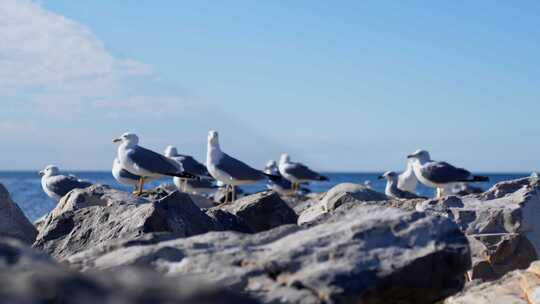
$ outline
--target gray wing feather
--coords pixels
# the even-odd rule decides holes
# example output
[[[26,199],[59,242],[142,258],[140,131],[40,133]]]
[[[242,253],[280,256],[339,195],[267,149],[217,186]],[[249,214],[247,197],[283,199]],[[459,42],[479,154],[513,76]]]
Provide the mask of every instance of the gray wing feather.
[[[176,174],[182,171],[181,168],[168,158],[160,154],[150,150],[141,147],[137,147],[128,153],[128,157],[141,168],[147,171],[164,175],[171,175]]]
[[[465,181],[469,180],[471,177],[471,173],[463,168],[458,168],[451,165],[445,162],[434,162],[429,164],[428,164],[422,168],[422,175],[427,179],[435,183],[445,183]]]
[[[64,196],[72,190],[75,189],[83,189],[88,187],[92,185],[91,183],[84,181],[79,180],[75,177],[71,176],[58,175],[60,176],[53,176],[48,178],[46,184],[48,189],[52,192],[60,196]]]
[[[261,171],[257,170],[242,162],[224,153],[223,153],[222,157],[216,165],[216,168],[227,173],[233,178],[239,180],[243,180],[254,181],[263,179],[266,176]]]
[[[184,171],[190,173],[194,175],[203,176],[209,176],[209,172],[207,170],[206,166],[205,166],[196,160],[191,156],[185,155],[179,155],[172,158],[182,165]]]
[[[139,180],[141,177],[137,175],[133,174],[128,171],[124,169],[121,169],[119,172],[119,176],[126,179],[135,180]]]
[[[299,179],[312,180],[316,180],[318,179],[322,176],[316,172],[313,171],[306,166],[300,163],[294,163],[290,165],[286,168],[286,172],[291,175]]]

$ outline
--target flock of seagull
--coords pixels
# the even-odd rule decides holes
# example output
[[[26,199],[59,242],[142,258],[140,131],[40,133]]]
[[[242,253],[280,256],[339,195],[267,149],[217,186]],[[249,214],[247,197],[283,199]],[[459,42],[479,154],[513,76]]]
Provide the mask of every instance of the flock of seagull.
[[[208,134],[206,165],[202,164],[191,156],[180,154],[174,146],[167,147],[163,154],[145,148],[139,145],[139,137],[133,133],[125,133],[112,141],[119,144],[112,168],[112,174],[119,183],[135,187],[134,195],[138,196],[144,194],[144,184],[159,178],[172,177],[174,185],[181,191],[195,194],[208,195],[215,192],[219,187],[225,187],[225,203],[236,199],[236,187],[266,180],[268,188],[284,195],[296,195],[305,191],[300,185],[315,181],[326,181],[328,178],[312,170],[304,164],[292,162],[287,154],[283,154],[278,162],[269,161],[263,171],[256,169],[222,151],[220,146],[218,132],[211,130]],[[437,190],[437,197],[460,192],[476,191],[474,187],[470,187],[468,183],[489,181],[487,177],[474,175],[467,170],[459,168],[445,162],[433,161],[427,151],[419,150],[408,156],[407,169],[399,175],[395,172],[389,170],[378,178],[387,180],[385,194],[390,197],[401,199],[424,198],[415,194],[418,182]],[[61,175],[58,166],[50,165],[40,172],[42,188],[47,195],[57,201],[75,188],[88,188],[91,184],[72,175]],[[371,186],[366,182],[366,188]]]

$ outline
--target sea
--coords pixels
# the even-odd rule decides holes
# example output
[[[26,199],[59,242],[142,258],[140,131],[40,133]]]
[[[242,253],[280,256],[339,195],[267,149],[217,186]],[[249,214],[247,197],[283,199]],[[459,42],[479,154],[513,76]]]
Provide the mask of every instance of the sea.
[[[0,181],[9,191],[13,199],[20,207],[26,215],[31,221],[35,221],[53,209],[56,203],[43,192],[41,185],[41,179],[37,172],[0,172]],[[323,192],[342,182],[364,183],[366,181],[370,181],[374,190],[384,192],[385,181],[376,179],[382,172],[358,173],[337,173],[336,172],[323,174],[329,177],[329,181],[312,183],[306,187],[315,192]],[[119,184],[113,177],[110,172],[69,172],[69,174],[73,174],[82,179],[96,183],[109,185],[114,188],[128,191],[132,191],[132,188]],[[492,173],[490,174],[481,174],[489,177],[491,181],[484,183],[479,183],[474,186],[480,186],[486,190],[497,182],[530,176],[531,173]],[[266,189],[265,182],[242,187],[245,193],[254,193]],[[425,196],[434,196],[434,190],[419,184],[418,193]],[[172,182],[172,180],[163,179],[154,181],[146,186],[146,188],[154,187],[167,182]]]

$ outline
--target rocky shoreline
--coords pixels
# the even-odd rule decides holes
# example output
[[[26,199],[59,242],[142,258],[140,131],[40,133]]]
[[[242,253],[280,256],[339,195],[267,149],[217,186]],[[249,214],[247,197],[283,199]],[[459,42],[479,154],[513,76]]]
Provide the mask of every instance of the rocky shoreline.
[[[29,222],[4,187],[0,185],[0,281],[0,302],[5,303],[442,303],[539,303],[535,295],[539,287],[537,253],[540,248],[540,229],[535,225],[540,214],[540,181],[535,177],[499,183],[484,193],[461,196],[449,196],[438,199],[391,199],[362,185],[340,184],[327,192],[294,199],[269,191],[245,196],[232,203],[217,206],[204,198],[166,189],[139,198],[103,185],[73,190],[60,200],[56,208],[34,225]]]

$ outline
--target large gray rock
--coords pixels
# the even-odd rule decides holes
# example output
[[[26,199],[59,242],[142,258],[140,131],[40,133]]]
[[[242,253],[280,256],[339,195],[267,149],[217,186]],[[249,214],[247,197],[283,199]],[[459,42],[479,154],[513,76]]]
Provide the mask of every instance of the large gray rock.
[[[464,281],[464,274],[470,266],[470,254],[466,238],[452,221],[443,217],[434,217],[416,212],[407,212],[397,209],[357,204],[345,213],[336,214],[331,220],[305,229],[292,225],[281,226],[271,230],[255,234],[242,234],[231,232],[213,232],[188,238],[152,243],[122,241],[95,247],[71,257],[66,261],[79,270],[104,269],[113,270],[124,265],[147,265],[168,275],[185,275],[238,291],[250,294],[267,303],[432,303],[460,290]]]
[[[304,209],[300,214],[298,220],[298,224],[301,225],[315,221],[326,214],[331,213],[339,207],[345,204],[353,203],[372,202],[380,202],[380,204],[386,204],[389,198],[384,194],[372,190],[363,185],[351,183],[342,183],[335,186],[327,192],[319,201],[310,205],[310,207]]]
[[[472,242],[479,241],[482,245],[473,246],[474,266],[470,274],[473,279],[477,278],[487,280],[497,279],[509,271],[516,269],[525,269],[529,263],[537,258],[540,247],[540,185],[538,178],[532,177],[498,183],[485,193],[468,195],[463,197],[450,196],[439,199],[431,199],[417,205],[417,210],[446,216],[455,221],[463,232],[470,237]]]
[[[37,231],[33,224],[29,221],[17,204],[13,201],[7,189],[0,183],[0,236],[16,238],[29,244],[33,243],[37,235]]]
[[[33,246],[41,249],[59,259],[63,259],[72,254],[98,245],[107,241],[123,238],[132,239],[146,233],[161,232],[171,233],[178,237],[186,237],[204,233],[215,229],[213,220],[192,203],[189,195],[178,192],[174,192],[156,201],[152,201],[142,198],[135,198],[126,193],[98,185],[83,189],[76,189],[62,199],[57,206],[45,219],[41,226],[41,230]]]
[[[288,206],[280,197],[276,192],[270,191],[266,191],[244,197],[229,204],[220,206],[219,208],[237,216],[252,232],[259,232],[268,230],[282,225],[291,224],[295,224],[297,220],[297,216],[293,209]]]
[[[0,239],[0,303],[35,304],[55,303],[76,304],[104,303],[109,304],[154,303],[158,304],[187,303],[207,304],[214,303],[236,303],[249,304],[257,302],[244,296],[189,279],[177,277],[165,277],[149,269],[129,268],[118,269],[112,272],[92,272],[84,274],[70,270],[63,266],[57,264],[49,257],[33,250],[16,241],[4,239]]]

